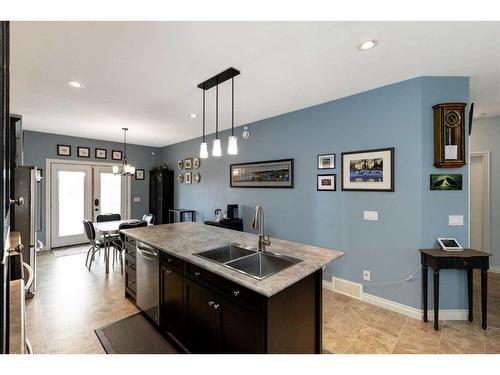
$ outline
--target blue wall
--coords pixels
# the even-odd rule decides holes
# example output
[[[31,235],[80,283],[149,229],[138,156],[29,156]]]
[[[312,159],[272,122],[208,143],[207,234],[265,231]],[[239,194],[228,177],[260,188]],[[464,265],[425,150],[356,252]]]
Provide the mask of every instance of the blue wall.
[[[197,209],[199,221],[211,219],[216,208],[223,208],[229,203],[238,203],[246,231],[251,231],[250,222],[254,207],[259,204],[265,208],[267,226],[271,236],[346,251],[343,258],[327,267],[325,278],[330,279],[332,275],[361,283],[363,270],[371,270],[372,282],[364,285],[366,292],[417,308],[421,308],[420,275],[414,280],[389,287],[375,287],[374,284],[403,279],[416,270],[419,265],[418,248],[436,245],[435,238],[439,236],[455,236],[463,243],[467,243],[467,226],[448,227],[448,214],[467,214],[467,184],[461,192],[429,192],[429,174],[435,172],[433,165],[433,135],[432,104],[452,101],[469,102],[468,77],[423,77],[401,82],[334,101],[249,124],[250,139],[242,140],[240,127],[235,131],[239,137],[239,155],[202,160],[200,184],[176,184],[176,206]],[[395,146],[395,192],[342,192],[340,184],[340,165],[341,152]],[[229,188],[229,163],[246,162],[294,157],[295,165],[295,189],[247,189]],[[452,289],[442,294],[441,308],[465,308],[464,276],[458,272],[446,272],[442,277],[443,288]],[[316,192],[316,174],[330,172],[316,170],[317,155],[331,152],[337,154],[337,168],[331,172],[337,174],[337,192]],[[177,160],[198,155],[200,138],[165,147],[162,152],[162,159],[174,167]],[[379,222],[363,221],[363,210],[379,211]],[[228,132],[220,133],[225,149]],[[455,172],[464,173],[467,182],[467,166]]]
[[[490,251],[493,255],[490,261],[490,265],[500,267],[500,233],[495,230],[500,227],[500,116],[476,120],[474,120],[472,136],[471,137],[471,151],[475,152],[486,151],[490,151]]]
[[[44,170],[42,175],[46,176],[46,159],[56,159],[107,162],[117,164],[111,160],[111,150],[123,150],[123,144],[115,142],[110,142],[92,139],[74,137],[45,133],[29,131],[24,131],[24,165],[33,165]],[[132,177],[131,186],[131,197],[140,197],[140,202],[131,202],[131,216],[135,218],[139,218],[149,210],[149,175],[148,170],[160,164],[160,149],[154,147],[142,146],[131,144],[127,146],[127,157],[130,163],[137,168],[141,169],[145,169],[145,180],[136,180]],[[64,144],[72,146],[72,155],[68,157],[57,156],[57,144]],[[39,238],[45,242],[45,178],[42,184],[44,197],[42,201],[42,232]],[[91,158],[77,158],[77,146],[91,147]],[[107,159],[94,159],[95,147],[108,149]]]

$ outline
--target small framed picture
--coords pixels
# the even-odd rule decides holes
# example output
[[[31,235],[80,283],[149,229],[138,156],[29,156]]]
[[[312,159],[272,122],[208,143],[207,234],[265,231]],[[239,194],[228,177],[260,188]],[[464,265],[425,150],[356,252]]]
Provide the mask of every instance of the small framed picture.
[[[77,147],[77,153],[78,157],[85,158],[90,158],[90,148],[88,147]]]
[[[112,160],[122,160],[122,151],[116,150],[112,150]]]
[[[185,177],[185,183],[187,184],[191,184],[192,182],[192,172],[188,171],[190,172],[186,172]]]
[[[322,175],[317,175],[317,191],[336,191],[336,175],[334,174],[320,174]]]
[[[177,167],[180,171],[181,170],[184,168],[184,164],[183,160],[178,160],[177,163]]]
[[[193,158],[186,158],[184,161],[184,168],[187,170],[189,170],[193,168]]]
[[[64,145],[58,144],[57,147],[57,155],[60,156],[71,156],[71,146],[69,145]]]
[[[135,172],[135,179],[138,180],[143,180],[145,179],[144,175],[145,171],[144,169],[136,169]]]
[[[335,169],[335,154],[320,154],[322,155],[318,155],[318,164],[317,169]]]
[[[100,159],[106,159],[107,157],[107,151],[106,149],[96,148],[95,151],[95,158]]]
[[[462,174],[430,174],[430,190],[444,191],[455,190],[462,190]]]
[[[194,158],[193,161],[193,167],[197,169],[200,168],[201,162],[199,158]]]

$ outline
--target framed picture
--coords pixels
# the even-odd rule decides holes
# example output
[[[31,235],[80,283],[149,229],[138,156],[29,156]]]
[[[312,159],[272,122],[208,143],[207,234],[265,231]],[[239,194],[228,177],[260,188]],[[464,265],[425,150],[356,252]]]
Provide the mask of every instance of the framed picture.
[[[294,176],[293,159],[283,159],[281,160],[267,161],[233,164],[230,165],[230,187],[257,188],[293,188],[294,184]]]
[[[317,169],[334,169],[335,167],[335,154],[320,154],[322,155],[318,155],[318,164]]]
[[[187,184],[191,184],[192,182],[192,172],[190,171],[185,173],[185,183]]]
[[[319,174],[321,175],[317,175],[317,191],[336,191],[336,175],[334,174]]]
[[[394,192],[394,148],[385,148],[383,149],[376,149],[342,153],[342,191],[369,191]]]
[[[193,178],[193,182],[195,183],[199,183],[201,181],[201,177],[200,173],[196,172],[195,174],[194,172]]]
[[[37,168],[36,169],[36,181],[39,182],[43,179],[43,169]]]
[[[95,151],[95,158],[100,159],[106,159],[107,157],[107,151],[106,149],[96,148]]]
[[[112,160],[122,160],[122,151],[118,150],[112,150]]]
[[[197,169],[200,168],[201,162],[199,158],[194,158],[193,161],[193,167]]]
[[[430,190],[444,191],[457,190],[462,190],[462,174],[430,174]]]
[[[135,179],[138,180],[143,180],[145,179],[144,174],[145,176],[145,170],[143,169],[136,169],[135,172]]]
[[[177,163],[177,168],[180,170],[182,170],[184,166],[184,164],[183,160],[178,160]]]
[[[193,158],[186,158],[184,161],[184,168],[187,170],[189,170],[193,168]]]
[[[66,145],[58,144],[57,147],[57,155],[60,156],[71,156],[71,147],[70,145]]]
[[[182,173],[177,176],[177,180],[179,183],[183,183],[184,181],[184,176]]]
[[[90,148],[88,147],[77,147],[77,153],[78,157],[85,158],[90,158]]]

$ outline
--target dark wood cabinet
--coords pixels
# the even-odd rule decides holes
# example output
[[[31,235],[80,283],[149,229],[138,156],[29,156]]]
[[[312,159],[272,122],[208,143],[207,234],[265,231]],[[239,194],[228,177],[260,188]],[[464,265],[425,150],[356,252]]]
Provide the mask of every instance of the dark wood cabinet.
[[[125,242],[125,250],[124,248],[125,256],[124,278],[125,290],[125,296],[131,298],[134,302],[136,299],[136,255],[135,240],[130,238],[126,237]]]
[[[174,201],[174,172],[170,170],[152,170],[150,173],[150,183],[149,206],[149,212],[155,216],[155,224],[164,224],[169,223],[169,209],[173,209]]]
[[[183,333],[184,329],[184,276],[180,273],[177,272],[171,267],[161,265],[161,283],[162,303],[160,324],[163,324],[164,329],[180,341],[182,341],[184,337]]]

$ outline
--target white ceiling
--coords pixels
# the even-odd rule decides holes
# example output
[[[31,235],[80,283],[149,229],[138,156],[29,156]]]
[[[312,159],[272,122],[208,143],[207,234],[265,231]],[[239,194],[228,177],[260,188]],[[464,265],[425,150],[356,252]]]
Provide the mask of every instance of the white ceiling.
[[[489,117],[500,113],[500,22],[188,22],[12,22],[11,27],[11,112],[23,115],[24,129],[117,141],[122,139],[121,127],[129,127],[128,141],[138,144],[161,146],[200,136],[202,118],[191,119],[189,113],[201,114],[201,91],[195,87],[198,83],[232,66],[243,72],[235,80],[235,123],[240,125],[335,99],[402,80],[424,75],[471,76],[471,99],[476,102],[476,113],[485,112]],[[220,88],[221,129],[229,127],[229,85]],[[210,91],[207,95],[207,125],[211,133],[214,129],[214,95]],[[376,49],[361,53],[356,47],[367,38],[377,38],[379,43]],[[82,81],[86,88],[76,89],[66,86],[69,80]]]

